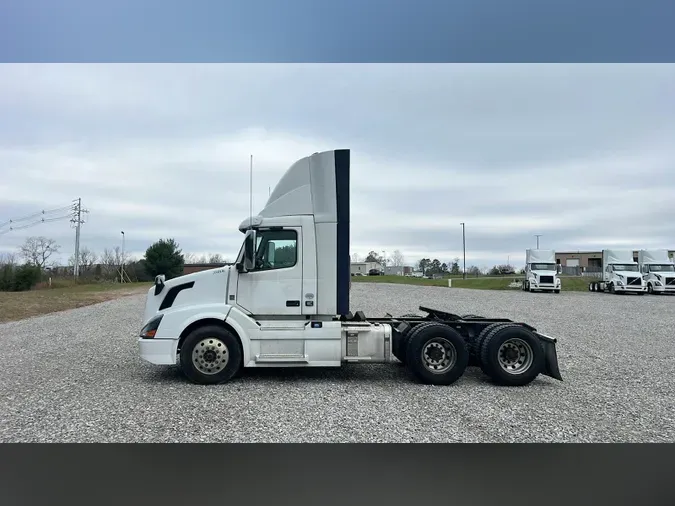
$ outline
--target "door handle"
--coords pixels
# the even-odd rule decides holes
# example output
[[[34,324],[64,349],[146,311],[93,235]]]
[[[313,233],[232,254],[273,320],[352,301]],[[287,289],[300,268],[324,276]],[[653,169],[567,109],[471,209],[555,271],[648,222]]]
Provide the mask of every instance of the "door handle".
[[[298,300],[287,300],[286,303],[286,307],[299,307],[300,305],[300,301]]]

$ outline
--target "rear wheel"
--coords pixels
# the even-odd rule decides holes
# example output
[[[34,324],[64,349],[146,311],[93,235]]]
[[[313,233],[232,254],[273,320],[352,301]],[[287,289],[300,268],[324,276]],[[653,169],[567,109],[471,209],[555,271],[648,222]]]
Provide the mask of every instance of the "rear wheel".
[[[544,363],[544,354],[543,349],[537,337],[530,331],[520,326],[497,327],[487,334],[481,344],[480,356],[482,370],[496,383],[507,386],[523,386],[532,382],[540,373],[543,369]]]
[[[470,352],[472,359],[472,365],[476,365],[480,366],[481,362],[481,349],[482,343],[486,336],[493,330],[499,327],[518,326],[518,325],[514,323],[504,322],[496,322],[498,323],[493,323],[485,327],[473,340],[470,345]]]
[[[242,362],[241,346],[237,337],[227,330],[218,326],[205,326],[196,329],[188,335],[181,347],[180,356],[181,369],[188,379],[195,383],[202,384],[214,384],[227,382],[235,376],[241,368]]]
[[[462,336],[455,330],[444,324],[434,322],[416,327],[409,334],[406,355],[407,365],[416,378],[424,383],[439,385],[449,385],[457,381],[463,374],[468,364],[469,354],[466,344]]]

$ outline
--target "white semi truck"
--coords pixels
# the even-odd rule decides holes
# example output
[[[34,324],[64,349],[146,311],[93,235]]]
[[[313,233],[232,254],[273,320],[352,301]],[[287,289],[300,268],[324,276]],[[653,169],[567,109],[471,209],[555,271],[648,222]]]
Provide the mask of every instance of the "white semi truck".
[[[529,325],[507,319],[461,316],[420,306],[426,316],[368,318],[360,311],[350,312],[350,150],[330,150],[302,158],[291,165],[271,193],[262,212],[243,221],[238,229],[245,235],[235,265],[203,271],[169,279],[160,274],[147,295],[143,324],[138,341],[142,359],[157,365],[179,365],[186,377],[197,384],[225,383],[245,368],[278,367],[335,367],[347,363],[375,363],[402,362],[421,383],[448,385],[459,379],[471,361],[497,383],[515,386],[528,384],[541,374],[562,380],[558,365],[555,339],[541,333]]]
[[[600,281],[592,281],[589,285],[589,291],[594,292],[603,292],[607,291],[611,293],[621,294],[634,293],[641,295],[645,294],[647,290],[647,286],[639,270],[638,263],[633,260],[633,250],[602,250],[602,277]]]
[[[522,283],[522,290],[533,292],[538,290],[541,291],[560,293],[561,287],[561,280],[558,276],[560,268],[555,261],[555,250],[526,249],[526,261],[525,278]]]
[[[651,294],[660,294],[675,293],[675,264],[670,258],[667,250],[640,250],[638,253],[638,264],[644,280],[647,286],[647,292]]]

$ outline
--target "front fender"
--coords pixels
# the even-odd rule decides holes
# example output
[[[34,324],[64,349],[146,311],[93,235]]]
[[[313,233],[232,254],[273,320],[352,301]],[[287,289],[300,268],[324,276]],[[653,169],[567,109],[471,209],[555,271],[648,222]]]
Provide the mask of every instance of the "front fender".
[[[164,313],[155,338],[162,339],[174,339],[178,340],[182,333],[188,326],[197,321],[209,318],[225,321],[232,307],[224,304],[210,304],[208,305],[183,307],[179,307],[174,310],[170,310]]]

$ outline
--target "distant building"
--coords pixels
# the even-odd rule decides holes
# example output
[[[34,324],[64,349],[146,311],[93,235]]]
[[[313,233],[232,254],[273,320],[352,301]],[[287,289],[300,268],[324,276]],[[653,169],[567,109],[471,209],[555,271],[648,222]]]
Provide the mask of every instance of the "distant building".
[[[376,262],[351,262],[351,275],[368,275],[369,271],[373,269],[380,271],[382,271],[382,267],[380,263]]]
[[[574,252],[556,252],[556,263],[561,265],[563,267],[576,267],[589,272],[598,272],[602,270],[602,251],[578,251]],[[638,250],[633,250],[633,260],[637,262],[638,256]],[[669,254],[670,258],[675,258],[675,250],[669,250]]]
[[[404,276],[412,273],[413,268],[409,266],[385,266],[385,274],[389,275],[393,275]]]

